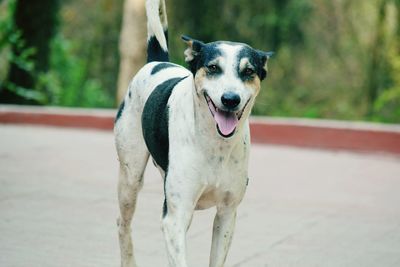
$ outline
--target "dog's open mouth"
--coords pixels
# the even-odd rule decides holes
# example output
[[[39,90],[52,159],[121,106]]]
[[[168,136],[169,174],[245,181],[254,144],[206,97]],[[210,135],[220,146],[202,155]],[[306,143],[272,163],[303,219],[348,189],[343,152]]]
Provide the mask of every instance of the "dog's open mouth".
[[[218,132],[221,136],[226,138],[231,137],[234,133],[238,124],[238,123],[242,116],[245,108],[246,108],[247,104],[244,106],[242,110],[234,112],[230,111],[223,110],[217,107],[216,106],[211,99],[206,93],[203,93],[211,113],[216,123],[216,125]]]

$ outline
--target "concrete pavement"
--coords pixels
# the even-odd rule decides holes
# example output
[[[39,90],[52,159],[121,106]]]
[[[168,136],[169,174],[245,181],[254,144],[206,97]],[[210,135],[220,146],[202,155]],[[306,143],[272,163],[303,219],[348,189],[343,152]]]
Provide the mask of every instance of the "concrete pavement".
[[[391,267],[400,266],[400,157],[378,154],[362,154],[272,146],[254,145],[252,149],[250,168],[250,180],[246,196],[239,210],[236,230],[231,250],[227,260],[226,267],[301,267],[380,266]],[[116,198],[117,161],[111,132],[60,128],[7,125],[0,125],[0,266],[9,267],[31,266],[46,267],[59,267],[119,266],[119,255],[116,221],[118,210]],[[149,166],[145,179],[145,185],[139,197],[138,209],[134,219],[133,232],[137,260],[140,267],[155,267],[167,266],[163,239],[160,227],[160,217],[163,199],[161,178],[153,167]],[[207,267],[214,209],[196,212],[188,236],[189,262],[191,267]]]

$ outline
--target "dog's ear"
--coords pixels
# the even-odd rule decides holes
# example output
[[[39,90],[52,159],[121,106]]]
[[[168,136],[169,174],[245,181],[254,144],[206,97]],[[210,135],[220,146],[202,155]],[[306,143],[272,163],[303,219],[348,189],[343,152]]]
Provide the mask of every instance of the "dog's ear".
[[[261,81],[265,79],[267,75],[268,70],[267,65],[268,59],[273,56],[274,52],[270,51],[269,52],[265,52],[260,50],[257,50],[257,52],[260,58],[262,67],[261,71],[259,74],[260,79]]]
[[[194,39],[185,35],[182,35],[181,37],[183,41],[187,44],[187,48],[184,52],[185,58],[185,62],[189,62],[193,61],[194,58],[199,55],[201,50],[205,44],[202,42]]]

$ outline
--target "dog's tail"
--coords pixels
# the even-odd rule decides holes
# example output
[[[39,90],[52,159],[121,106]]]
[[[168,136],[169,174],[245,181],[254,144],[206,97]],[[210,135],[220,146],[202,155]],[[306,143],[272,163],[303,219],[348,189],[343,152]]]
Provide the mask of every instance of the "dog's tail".
[[[167,45],[168,41],[168,27],[166,9],[165,0],[146,0],[146,10],[148,22],[147,23],[148,34],[147,45],[147,62],[159,61],[169,62],[168,47]]]

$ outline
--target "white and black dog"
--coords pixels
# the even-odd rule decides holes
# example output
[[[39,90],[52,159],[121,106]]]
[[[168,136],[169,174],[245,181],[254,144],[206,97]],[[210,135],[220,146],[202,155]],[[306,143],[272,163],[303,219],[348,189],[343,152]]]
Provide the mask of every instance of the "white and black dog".
[[[168,62],[167,37],[167,24],[165,0],[147,0],[146,5],[148,21],[148,62],[136,75],[131,82],[117,115],[114,129],[116,146],[120,164],[120,171],[118,189],[120,216],[118,220],[121,255],[121,266],[126,267],[136,266],[131,238],[130,224],[134,213],[138,194],[143,184],[143,173],[150,155],[163,176],[165,198],[162,219],[162,227],[165,238],[169,263],[170,267],[187,267],[186,254],[186,235],[195,209],[204,209],[215,206],[217,210],[214,222],[210,263],[210,267],[223,267],[232,238],[237,208],[244,195],[248,181],[248,162],[250,137],[248,117],[260,88],[260,82],[267,76],[266,67],[267,60],[272,53],[256,50],[245,44],[221,41],[206,43],[183,36],[187,46],[184,54],[190,70]]]

